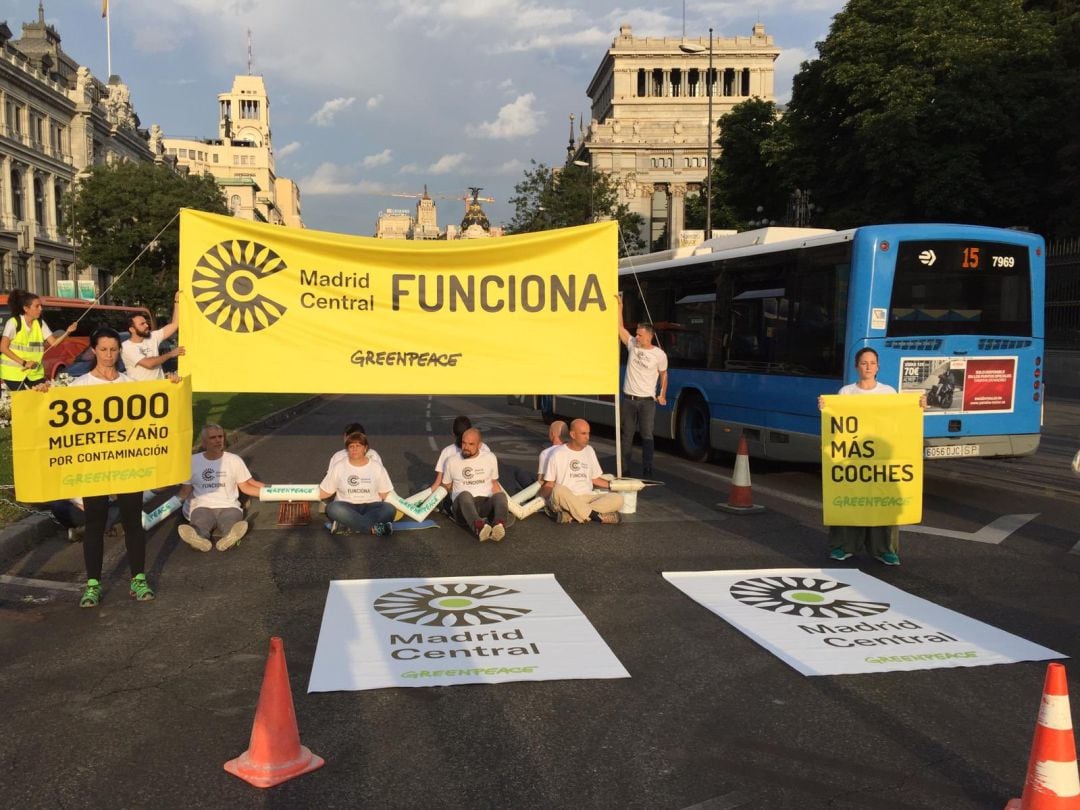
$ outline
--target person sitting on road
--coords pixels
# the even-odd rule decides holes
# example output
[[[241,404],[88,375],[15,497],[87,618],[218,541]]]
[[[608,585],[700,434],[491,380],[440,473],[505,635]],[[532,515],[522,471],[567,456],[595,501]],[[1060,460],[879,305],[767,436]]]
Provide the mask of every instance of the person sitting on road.
[[[552,454],[560,448],[565,445],[568,437],[568,427],[566,422],[561,420],[556,420],[549,425],[548,438],[551,443],[550,446],[541,451],[538,460],[538,464],[537,479],[542,486],[548,461]]]
[[[452,426],[452,430],[455,440],[452,444],[445,446],[441,451],[435,466],[436,476],[430,488],[434,493],[442,483],[444,470],[446,462],[451,456],[461,456],[461,442],[464,432],[472,427],[471,419],[464,415],[460,415],[455,418]],[[490,448],[482,443],[480,449],[480,453],[490,452]]]
[[[509,517],[507,496],[499,484],[498,463],[494,453],[481,453],[482,437],[477,428],[469,428],[462,436],[460,454],[452,454],[447,460],[441,485],[448,490],[452,499],[452,512],[455,519],[469,529],[483,542],[490,539],[497,542],[505,538]]]
[[[327,475],[335,465],[348,459],[348,453],[347,449],[343,447],[332,455],[328,464]],[[343,442],[351,433],[362,433],[368,435],[362,424],[358,422],[353,422],[345,426],[342,436]],[[367,458],[372,461],[382,464],[381,456],[374,449],[369,447],[367,451]]]
[[[83,500],[80,496],[75,498],[53,501],[50,505],[50,510],[54,519],[61,525],[66,528],[68,540],[72,542],[77,542],[81,540],[85,530],[86,521]],[[120,519],[119,507],[113,499],[109,506],[105,526],[106,534],[112,534],[114,528]]]
[[[179,346],[163,354],[160,353],[160,343],[175,334],[178,328],[178,307],[179,293],[175,294],[171,321],[157,330],[151,330],[150,325],[146,318],[139,313],[128,318],[129,338],[121,344],[121,356],[127,375],[134,380],[159,380],[165,377],[163,366],[168,360],[185,354],[185,347]]]
[[[347,457],[345,462],[331,466],[319,487],[320,499],[336,498],[325,509],[331,534],[343,534],[351,531],[387,537],[393,533],[394,506],[384,500],[393,489],[390,478],[382,464],[368,457],[368,439],[364,433],[352,432],[344,440]]]
[[[605,478],[593,448],[588,444],[591,430],[588,421],[578,418],[571,423],[568,442],[549,457],[544,474],[544,481],[540,494],[559,523],[579,522],[620,523],[618,510],[623,506],[623,497],[617,493],[594,491],[610,489],[611,482]]]
[[[225,451],[226,438],[224,428],[215,424],[206,424],[201,431],[201,444],[203,452],[192,455],[190,478],[181,485],[178,495],[181,501],[190,501],[184,505],[190,523],[179,525],[178,532],[180,538],[191,547],[206,553],[213,547],[211,539],[215,531],[219,533],[216,550],[225,551],[235,546],[246,533],[249,527],[239,500],[239,492],[256,498],[265,485],[253,478],[244,461],[238,455]]]

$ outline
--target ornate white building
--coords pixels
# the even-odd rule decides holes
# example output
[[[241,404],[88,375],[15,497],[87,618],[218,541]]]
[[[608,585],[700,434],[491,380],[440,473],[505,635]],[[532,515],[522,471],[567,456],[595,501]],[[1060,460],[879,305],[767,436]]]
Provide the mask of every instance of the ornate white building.
[[[739,103],[753,97],[774,102],[774,63],[780,52],[759,22],[748,37],[713,38],[711,50],[712,78],[708,77],[710,60],[709,38],[634,37],[630,25],[623,25],[597,69],[586,91],[591,101],[591,120],[578,143],[571,144],[572,156],[589,162],[594,170],[616,175],[621,179],[620,200],[645,219],[650,244],[667,235],[664,246],[684,228],[684,196],[703,187],[706,174],[709,89],[712,93],[714,161],[716,157],[717,120]]]
[[[127,86],[115,75],[105,85],[62,50],[59,32],[45,21],[43,3],[39,3],[37,21],[22,24],[22,37],[15,40],[7,23],[0,23],[0,284],[6,291],[16,287],[47,295],[57,295],[57,280],[75,280],[74,266],[77,248],[64,233],[67,220],[61,201],[81,171],[95,164],[131,160],[150,160],[149,134],[139,126]],[[82,270],[84,280],[93,279],[103,288],[94,271]]]
[[[244,219],[303,228],[299,188],[291,179],[277,176],[272,145],[268,94],[262,77],[257,75],[237,75],[230,92],[218,95],[219,116],[217,139],[167,138],[162,140],[166,154],[191,172],[211,174],[222,189],[226,204],[234,216]]]

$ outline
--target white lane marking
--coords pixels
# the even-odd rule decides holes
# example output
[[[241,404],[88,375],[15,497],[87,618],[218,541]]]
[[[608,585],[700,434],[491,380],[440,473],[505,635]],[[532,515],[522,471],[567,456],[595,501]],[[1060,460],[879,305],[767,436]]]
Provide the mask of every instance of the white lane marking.
[[[439,449],[438,445],[434,437],[429,435],[428,438],[428,442],[430,447],[433,452],[437,452]]]
[[[1071,554],[1075,554],[1080,555],[1080,542],[1076,542],[1078,543],[1071,549],[1069,553]]]
[[[76,583],[70,583],[36,579],[7,575],[0,575],[0,585],[11,585],[20,587],[50,590],[70,591],[79,593],[83,590],[84,585]]]
[[[1038,516],[1037,514],[1004,515],[975,532],[966,532],[936,528],[922,525],[904,526],[900,527],[902,531],[924,534],[928,534],[987,544],[999,544],[1016,531]]]

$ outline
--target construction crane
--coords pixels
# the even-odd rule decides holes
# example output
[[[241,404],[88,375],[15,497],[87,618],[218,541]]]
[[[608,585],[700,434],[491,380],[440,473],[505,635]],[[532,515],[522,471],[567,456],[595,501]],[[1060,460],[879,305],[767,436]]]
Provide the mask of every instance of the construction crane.
[[[435,199],[459,200],[464,202],[467,210],[469,203],[478,202],[495,203],[494,197],[480,197],[478,192],[483,191],[482,187],[468,187],[470,193],[462,195],[442,194],[443,193],[429,194],[426,183],[422,193],[395,192],[362,192],[371,196],[380,196],[419,199],[427,198]]]

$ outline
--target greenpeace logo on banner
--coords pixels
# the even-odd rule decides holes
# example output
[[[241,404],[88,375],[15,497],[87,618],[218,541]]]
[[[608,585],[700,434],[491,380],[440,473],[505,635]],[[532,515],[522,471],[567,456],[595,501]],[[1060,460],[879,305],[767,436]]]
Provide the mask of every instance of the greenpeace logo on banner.
[[[530,613],[530,609],[491,604],[486,601],[521,592],[509,588],[487,584],[469,583],[455,583],[418,586],[384,594],[374,601],[373,606],[378,613],[391,620],[427,626],[454,627],[486,625],[515,619]]]
[[[738,581],[730,587],[731,596],[740,602],[755,607],[800,618],[845,618],[878,614],[890,609],[889,603],[846,599],[842,590],[850,586],[837,580],[806,577],[763,577]]]
[[[223,330],[241,333],[257,332],[273,325],[285,314],[287,308],[257,291],[257,287],[263,279],[287,269],[287,265],[274,250],[258,243],[240,240],[230,240],[218,244],[206,251],[198,261],[193,274],[192,284],[195,303],[206,319]]]

